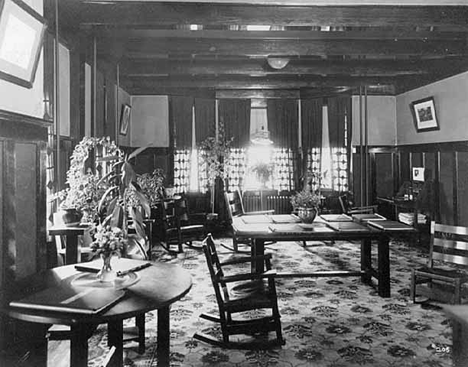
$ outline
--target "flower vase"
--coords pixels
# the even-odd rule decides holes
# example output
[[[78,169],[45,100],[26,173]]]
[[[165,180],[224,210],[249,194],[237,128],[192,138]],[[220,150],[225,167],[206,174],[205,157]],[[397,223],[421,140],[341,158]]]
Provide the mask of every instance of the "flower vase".
[[[117,277],[117,272],[112,269],[111,262],[112,256],[109,256],[101,255],[101,260],[102,258],[103,264],[101,269],[97,274],[97,278],[102,282],[113,282]]]
[[[313,208],[299,207],[298,210],[298,216],[302,221],[304,223],[309,224],[313,222],[317,214],[317,208]]]

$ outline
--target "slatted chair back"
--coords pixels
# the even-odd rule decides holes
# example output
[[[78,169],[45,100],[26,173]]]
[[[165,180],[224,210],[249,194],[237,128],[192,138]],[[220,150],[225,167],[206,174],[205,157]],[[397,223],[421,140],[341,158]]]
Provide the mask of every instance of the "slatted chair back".
[[[210,233],[204,241],[203,248],[205,255],[212,283],[214,288],[217,301],[220,310],[220,314],[221,318],[224,318],[224,310],[222,305],[229,301],[229,293],[226,282],[223,281],[224,273],[222,267],[216,248],[216,246]]]
[[[236,189],[236,190],[224,193],[226,205],[228,209],[228,215],[232,222],[232,218],[238,216],[244,215],[245,211],[244,212],[244,207],[242,201],[242,197],[239,189]]]
[[[468,228],[466,227],[439,224],[432,221],[431,224],[431,241],[430,249],[429,266],[433,267],[435,262],[438,261],[445,263],[455,264],[465,266],[468,268]]]
[[[338,196],[338,199],[341,207],[342,213],[350,215],[355,214],[362,214],[366,213],[371,214],[376,212],[377,210],[377,206],[375,205],[367,206],[353,207],[351,203],[347,194],[343,194],[343,195]]]

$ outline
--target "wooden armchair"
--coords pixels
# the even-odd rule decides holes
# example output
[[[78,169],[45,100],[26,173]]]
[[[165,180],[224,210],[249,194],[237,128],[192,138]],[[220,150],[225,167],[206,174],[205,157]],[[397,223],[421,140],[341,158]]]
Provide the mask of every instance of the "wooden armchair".
[[[195,247],[193,243],[195,241],[202,241],[206,236],[204,221],[206,220],[206,215],[204,215],[201,221],[196,222],[189,209],[187,198],[183,196],[178,196],[172,201],[165,201],[165,248],[171,253],[170,246],[176,245],[178,249],[177,252],[182,253],[184,244],[190,247]]]
[[[378,210],[376,205],[366,206],[355,207],[350,199],[347,194],[343,194],[338,197],[339,202],[341,207],[342,213],[349,215],[355,214],[374,213]]]
[[[244,206],[242,200],[242,196],[240,190],[236,189],[237,190],[224,192],[225,203],[227,208],[228,216],[228,221],[232,224],[232,218],[247,215],[252,215],[273,214],[274,210],[255,211],[247,212],[244,210]],[[231,249],[235,252],[239,252],[239,244],[251,245],[251,238],[237,237],[233,235],[233,248]]]
[[[215,339],[205,334],[195,333],[194,338],[223,348],[262,349],[284,345],[285,341],[282,336],[280,317],[278,308],[275,281],[275,272],[271,270],[271,255],[239,258],[221,263],[216,250],[216,246],[210,234],[205,240],[203,247],[219,310],[219,317],[203,313],[200,317],[220,324],[222,334],[221,339]],[[260,274],[252,273],[246,273],[229,275],[225,274],[226,267],[256,260],[261,258],[265,263],[266,272]],[[244,293],[240,290],[237,295],[233,295],[233,286],[243,284],[242,289],[249,289]],[[234,316],[249,311],[257,316],[244,316],[240,319]],[[273,331],[276,335],[276,339],[268,339],[267,334]],[[229,339],[235,335],[237,340]]]
[[[463,227],[439,224],[432,221],[430,231],[430,252],[427,266],[416,269],[412,269],[411,280],[411,297],[414,303],[418,294],[432,299],[437,299],[457,304],[461,303],[463,284],[468,281],[468,227]],[[425,286],[419,286],[425,283]]]

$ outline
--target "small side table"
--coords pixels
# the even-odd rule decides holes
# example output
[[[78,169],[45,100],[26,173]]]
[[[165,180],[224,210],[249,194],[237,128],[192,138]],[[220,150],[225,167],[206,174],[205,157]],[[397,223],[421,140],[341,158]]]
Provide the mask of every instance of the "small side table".
[[[93,224],[82,224],[73,227],[69,227],[62,225],[53,226],[49,228],[49,235],[54,236],[66,236],[65,251],[65,260],[64,258],[65,265],[71,264],[75,264],[81,262],[81,253],[79,248],[78,239],[78,235],[84,235],[88,231],[89,231],[93,228]]]

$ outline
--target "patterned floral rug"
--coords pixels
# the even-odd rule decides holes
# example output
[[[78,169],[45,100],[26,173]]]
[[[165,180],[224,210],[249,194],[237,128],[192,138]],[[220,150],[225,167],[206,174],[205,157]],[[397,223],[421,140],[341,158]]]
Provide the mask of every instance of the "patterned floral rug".
[[[216,302],[202,252],[190,248],[176,258],[159,251],[154,252],[155,259],[176,263],[193,273],[193,288],[186,297],[171,307],[171,366],[197,367],[202,366],[280,366],[348,367],[353,366],[430,366],[434,367],[451,366],[451,324],[438,306],[427,304],[413,304],[409,298],[410,269],[425,262],[425,254],[402,241],[394,241],[390,244],[392,292],[390,298],[385,299],[378,296],[375,288],[361,283],[359,277],[331,278],[295,278],[277,280],[278,299],[286,345],[279,349],[269,350],[224,350],[193,339],[193,334],[199,330],[207,334],[218,334],[215,325],[198,317],[201,312],[217,313]],[[268,247],[267,252],[273,253],[273,265],[278,271],[309,270],[358,269],[360,256],[359,244],[347,242],[324,243],[320,242],[308,242],[305,249],[301,243],[281,242]],[[137,353],[137,345],[130,343],[125,348],[125,365],[131,367],[151,367],[157,365],[156,354],[156,312],[146,314],[146,352],[143,356]],[[101,326],[90,340],[90,367],[99,366],[107,349],[107,343],[105,326]],[[238,256],[220,246],[219,251],[223,258]],[[216,243],[232,244],[230,239],[216,239]]]

